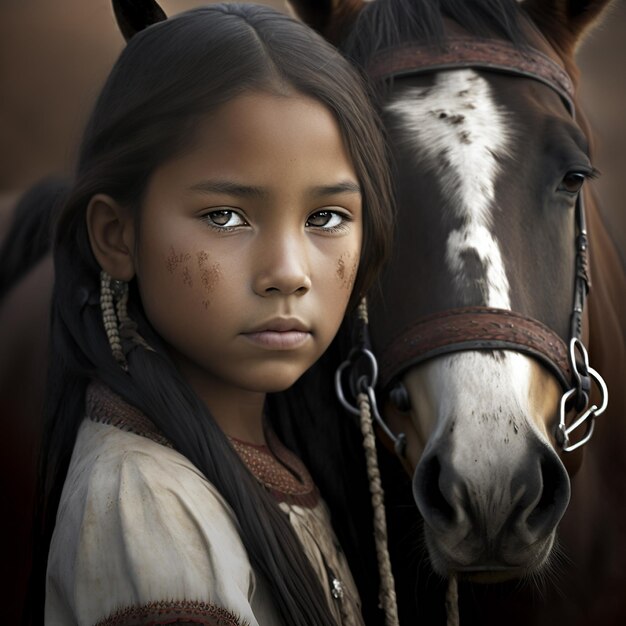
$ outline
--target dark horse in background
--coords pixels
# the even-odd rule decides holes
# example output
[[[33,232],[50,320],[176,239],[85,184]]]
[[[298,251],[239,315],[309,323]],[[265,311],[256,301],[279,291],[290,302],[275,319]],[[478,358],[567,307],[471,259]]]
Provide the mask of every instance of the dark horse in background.
[[[330,0],[291,2],[299,15],[344,49],[377,83],[382,116],[388,133],[399,209],[395,253],[378,297],[371,301],[371,327],[374,351],[383,365],[383,385],[376,391],[391,429],[407,433],[406,478],[390,458],[383,459],[393,560],[402,624],[443,624],[445,577],[459,573],[461,624],[525,624],[611,625],[626,622],[626,509],[622,506],[626,460],[621,448],[626,439],[624,416],[626,280],[585,178],[593,177],[589,130],[577,106],[575,120],[559,93],[540,81],[475,67],[435,68],[425,73],[403,73],[390,80],[373,70],[379,51],[428,42],[444,50],[448,36],[492,37],[538,48],[576,78],[573,56],[576,44],[607,3],[541,0],[523,3],[490,1]],[[443,311],[480,307],[510,311],[540,321],[568,342],[574,289],[576,225],[575,206],[578,195],[585,196],[591,255],[590,267],[592,287],[583,330],[592,365],[606,378],[612,398],[585,452],[561,453],[556,436],[561,389],[558,373],[525,352],[508,349],[466,350],[436,355],[418,363],[416,355],[387,349],[403,342],[403,331]],[[46,306],[28,306],[18,324],[33,345],[44,346]],[[18,289],[41,304],[52,278],[48,261],[43,261]],[[45,358],[20,343],[32,380],[42,379]]]
[[[393,160],[398,209],[395,254],[382,282],[381,294],[369,303],[373,349],[382,366],[382,385],[376,390],[388,425],[408,436],[406,465],[423,525],[427,560],[406,559],[407,539],[396,546],[396,575],[402,623],[440,623],[443,617],[442,577],[459,574],[461,624],[532,624],[605,625],[626,623],[626,391],[626,276],[593,197],[592,137],[569,81],[577,83],[576,44],[609,3],[598,0],[461,1],[457,0],[338,0],[334,2],[294,2],[302,17],[341,47],[375,81]],[[577,333],[588,348],[592,366],[604,375],[612,398],[588,446],[565,453],[558,427],[561,397],[574,384],[566,366],[555,366],[540,346],[560,346],[561,357]],[[397,533],[392,491],[388,498],[390,534]],[[592,285],[583,321],[576,319],[588,283]],[[575,419],[577,410],[566,403],[563,410],[566,424]],[[591,402],[600,407],[604,399],[594,383]],[[585,212],[589,242],[581,237]],[[584,436],[584,423],[570,444]],[[529,343],[520,337],[541,336]]]

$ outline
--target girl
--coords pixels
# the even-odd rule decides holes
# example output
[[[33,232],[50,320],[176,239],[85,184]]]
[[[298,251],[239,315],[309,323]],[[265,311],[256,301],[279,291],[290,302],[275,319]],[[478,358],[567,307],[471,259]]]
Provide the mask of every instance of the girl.
[[[48,432],[44,445],[42,537],[50,545],[45,569],[45,624],[120,624],[171,623],[297,625],[362,624],[357,594],[343,555],[334,538],[327,511],[305,466],[280,443],[269,422],[287,417],[279,395],[266,404],[267,393],[305,390],[308,379],[295,383],[329,346],[347,309],[367,290],[388,248],[391,219],[389,188],[380,133],[362,87],[350,67],[331,47],[300,23],[260,6],[214,5],[164,20],[132,36],[103,89],[83,140],[76,181],[56,228],[51,367],[47,410]],[[143,26],[134,1],[128,14],[120,1],[117,14],[127,37]],[[154,4],[148,12],[154,19],[164,17]]]

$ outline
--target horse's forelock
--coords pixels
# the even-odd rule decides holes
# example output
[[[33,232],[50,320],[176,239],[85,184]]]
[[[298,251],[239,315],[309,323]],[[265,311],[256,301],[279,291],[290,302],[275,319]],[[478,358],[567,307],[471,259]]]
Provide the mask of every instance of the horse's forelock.
[[[475,0],[469,4],[466,0],[441,0],[437,1],[393,0],[380,1],[372,0],[360,13],[352,30],[341,46],[348,56],[364,67],[381,50],[397,47],[410,41],[430,42],[434,44],[442,44],[445,38],[445,18],[450,19],[470,34],[481,36],[492,34],[519,45],[526,42],[521,26],[519,6],[517,0]]]

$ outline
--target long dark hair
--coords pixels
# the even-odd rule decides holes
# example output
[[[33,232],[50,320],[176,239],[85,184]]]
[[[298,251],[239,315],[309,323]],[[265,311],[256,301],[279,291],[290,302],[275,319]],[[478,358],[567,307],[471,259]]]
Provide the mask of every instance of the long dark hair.
[[[128,353],[128,374],[123,371],[112,357],[99,310],[99,268],[90,248],[85,219],[86,208],[93,195],[104,192],[139,214],[146,183],[158,165],[175,155],[189,140],[199,117],[248,90],[291,91],[307,95],[324,104],[335,115],[362,189],[364,213],[362,256],[351,304],[369,288],[390,245],[391,199],[381,130],[361,82],[350,66],[333,48],[301,23],[265,7],[250,5],[221,5],[196,9],[152,26],[132,37],[106,82],[84,135],[74,187],[56,225],[54,247],[56,281],[53,296],[51,351],[37,528],[40,535],[33,578],[38,585],[35,620],[40,620],[47,553],[61,492],[77,431],[84,414],[85,391],[90,380],[99,379],[148,416],[176,448],[195,464],[224,497],[238,517],[241,538],[253,566],[266,577],[284,624],[326,626],[333,622],[322,588],[285,516],[245,468],[204,405],[176,369],[144,313],[135,282],[130,283],[129,315],[138,323],[139,331],[155,351],[137,348]],[[289,403],[276,402],[276,412],[289,412]]]

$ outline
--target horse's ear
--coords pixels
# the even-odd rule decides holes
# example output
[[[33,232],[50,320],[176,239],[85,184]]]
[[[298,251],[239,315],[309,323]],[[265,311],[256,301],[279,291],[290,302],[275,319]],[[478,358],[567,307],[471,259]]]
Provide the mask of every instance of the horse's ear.
[[[116,19],[121,32],[127,42],[138,32],[155,23],[166,20],[167,16],[158,4],[153,0],[113,0],[113,7]]]
[[[316,30],[329,41],[336,44],[341,40],[343,34],[356,18],[367,2],[367,0],[288,0],[289,4],[297,16],[304,22]]]
[[[584,38],[600,20],[602,15],[613,0],[526,0],[521,4],[525,10],[547,38],[558,48],[569,55],[573,54]]]

